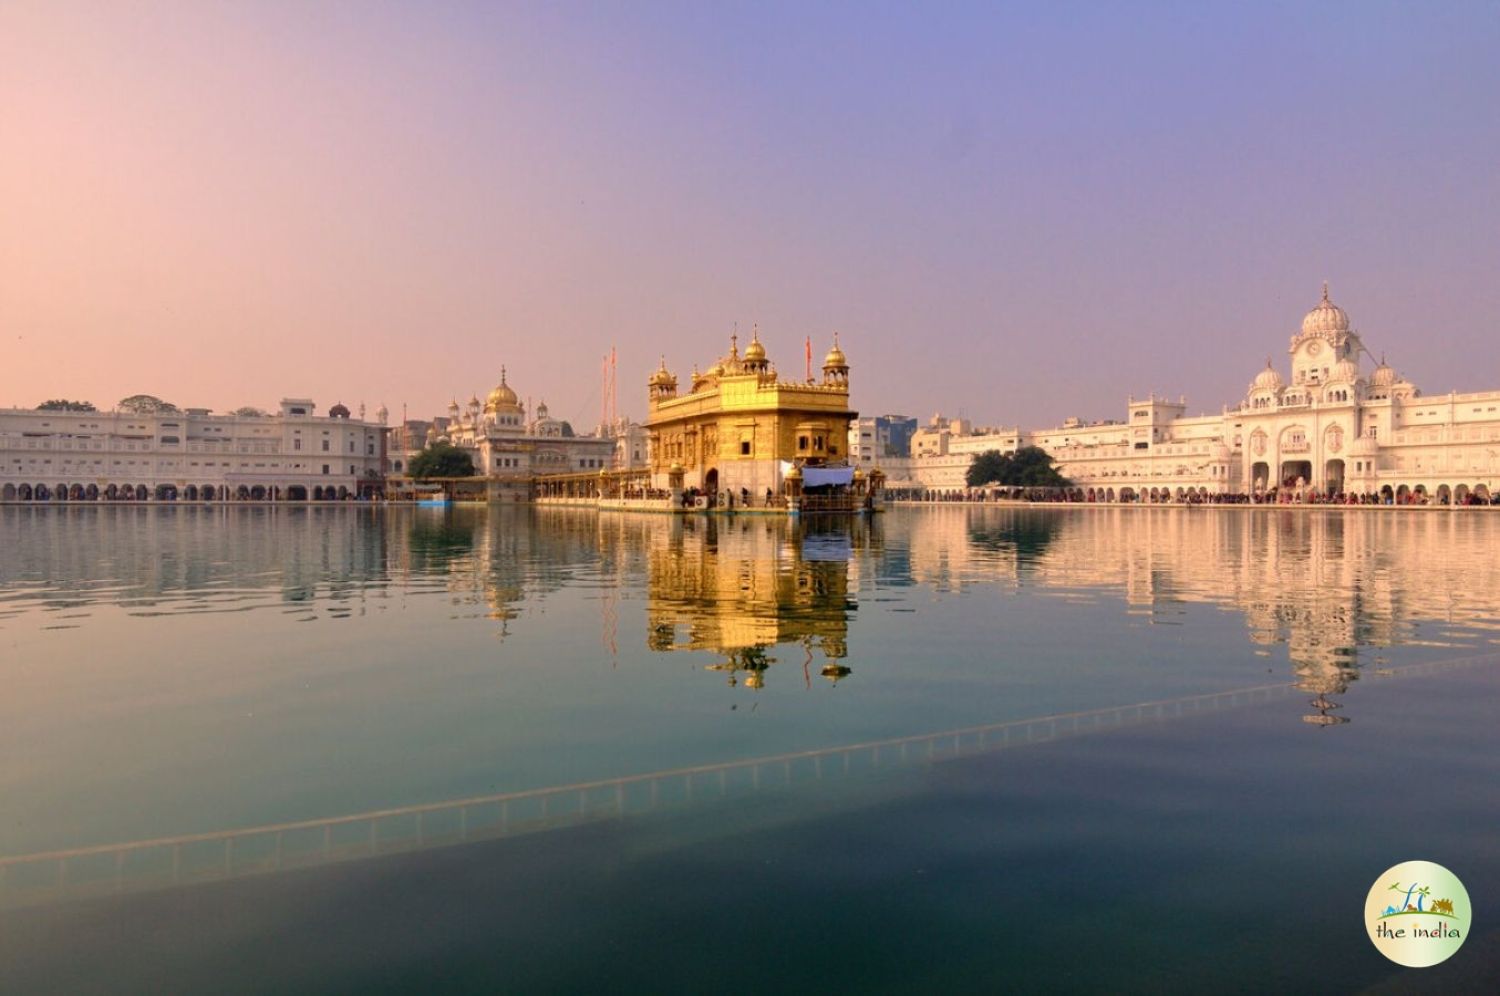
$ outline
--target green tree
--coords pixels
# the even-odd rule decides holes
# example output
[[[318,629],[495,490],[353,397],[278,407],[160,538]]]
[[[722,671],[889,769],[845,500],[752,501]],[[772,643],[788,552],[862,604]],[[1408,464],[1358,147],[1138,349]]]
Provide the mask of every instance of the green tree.
[[[989,450],[974,456],[966,474],[966,484],[971,487],[978,487],[990,484],[1005,484],[1013,458],[996,450]]]
[[[91,402],[62,399],[51,399],[37,406],[36,410],[42,411],[96,412],[96,408]]]
[[[139,394],[122,399],[116,404],[119,410],[136,414],[176,413],[180,410],[174,405],[154,396]]]
[[[994,450],[975,455],[966,476],[967,485],[973,487],[995,484],[1008,487],[1072,487],[1072,482],[1060,474],[1053,465],[1053,458],[1040,447],[1026,446],[1008,455]]]
[[[423,480],[439,477],[465,477],[474,476],[476,472],[470,452],[445,442],[434,442],[411,459],[408,468],[409,475],[414,479]]]
[[[234,410],[232,414],[238,417],[266,417],[267,413],[263,410],[252,406],[244,406]]]
[[[1012,470],[1016,476],[1015,485],[1027,487],[1072,487],[1072,482],[1057,471],[1053,464],[1053,459],[1044,449],[1034,446],[1020,448],[1012,457]]]

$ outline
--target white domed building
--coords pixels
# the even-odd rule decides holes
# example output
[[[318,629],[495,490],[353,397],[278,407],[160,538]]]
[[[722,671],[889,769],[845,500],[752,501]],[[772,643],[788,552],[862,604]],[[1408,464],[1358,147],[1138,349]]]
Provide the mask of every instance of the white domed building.
[[[531,418],[515,389],[509,385],[507,370],[502,366],[499,382],[488,394],[482,406],[476,394],[464,408],[455,401],[448,408],[449,417],[443,431],[449,442],[470,452],[480,476],[491,479],[489,490],[491,498],[528,497],[532,477],[606,470],[612,466],[616,440],[606,435],[577,435],[567,421],[552,417],[544,402],[537,405]]]
[[[1088,500],[1177,501],[1212,495],[1276,493],[1279,498],[1346,494],[1373,495],[1392,502],[1464,503],[1471,498],[1487,501],[1500,485],[1500,391],[1426,396],[1382,359],[1367,375],[1361,361],[1369,354],[1346,312],[1331,300],[1325,283],[1321,300],[1307,313],[1289,343],[1290,377],[1286,379],[1271,360],[1252,377],[1243,400],[1217,414],[1188,417],[1184,399],[1129,399],[1125,420],[1087,422],[1073,418],[1055,429],[987,431],[949,435],[940,446],[892,468],[893,486],[958,491],[972,456],[1006,439],[1008,448],[1035,445],[1047,450]]]

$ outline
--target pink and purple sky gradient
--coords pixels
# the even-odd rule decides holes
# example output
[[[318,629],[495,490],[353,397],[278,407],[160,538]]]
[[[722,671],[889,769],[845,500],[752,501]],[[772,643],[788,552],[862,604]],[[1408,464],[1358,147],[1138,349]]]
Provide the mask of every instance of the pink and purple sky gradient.
[[[755,324],[783,373],[799,372],[805,334],[820,357],[836,328],[853,364],[854,402],[863,412],[962,413],[984,423],[1043,425],[1067,416],[1120,417],[1126,393],[1186,393],[1193,413],[1236,400],[1270,353],[1284,367],[1286,342],[1327,279],[1369,344],[1430,393],[1500,387],[1500,8],[1493,3],[876,5],[682,3],[516,4],[6,0],[0,7],[0,404],[30,406],[50,397],[88,398],[103,407],[137,391],[220,410],[300,395],[427,415],[493,386],[504,363],[515,388],[584,428],[599,417],[599,357],[618,346],[621,411],[644,415],[644,380],[662,352],[680,376],[723,351],[731,327]]]

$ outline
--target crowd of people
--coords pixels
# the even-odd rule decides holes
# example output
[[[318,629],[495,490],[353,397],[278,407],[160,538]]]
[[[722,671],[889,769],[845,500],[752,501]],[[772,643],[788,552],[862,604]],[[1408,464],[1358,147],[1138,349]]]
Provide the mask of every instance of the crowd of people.
[[[1432,496],[1421,489],[1398,494],[1385,488],[1382,492],[1320,492],[1312,489],[1283,488],[1250,494],[1231,492],[1184,491],[1180,494],[1165,491],[1156,495],[1142,494],[1126,489],[1122,495],[1112,497],[1094,490],[1075,488],[987,488],[941,489],[896,488],[886,490],[886,500],[897,502],[944,503],[967,503],[1030,502],[1076,504],[1226,505],[1429,506],[1434,505],[1500,506],[1500,492],[1490,495],[1469,492],[1455,499],[1446,494]]]

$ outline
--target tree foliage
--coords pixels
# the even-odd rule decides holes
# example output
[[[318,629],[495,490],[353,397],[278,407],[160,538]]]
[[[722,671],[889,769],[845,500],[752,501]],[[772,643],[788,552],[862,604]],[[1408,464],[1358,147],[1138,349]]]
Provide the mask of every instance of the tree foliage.
[[[440,477],[465,477],[474,476],[476,472],[472,457],[468,451],[444,442],[435,442],[410,459],[408,474],[414,479],[423,480]]]
[[[37,406],[36,410],[45,411],[96,412],[96,408],[91,402],[62,399],[50,399]]]
[[[994,450],[975,455],[966,474],[966,482],[971,488],[993,484],[1010,487],[1070,487],[1072,482],[1061,475],[1053,465],[1053,458],[1040,447],[1028,446],[1011,453],[1004,453]]]
[[[267,417],[267,411],[251,406],[244,406],[234,410],[232,414],[238,417]]]
[[[138,394],[120,400],[117,404],[117,408],[121,411],[144,415],[148,414],[175,413],[179,411],[178,407],[152,395]]]

